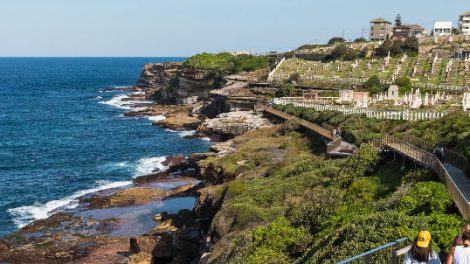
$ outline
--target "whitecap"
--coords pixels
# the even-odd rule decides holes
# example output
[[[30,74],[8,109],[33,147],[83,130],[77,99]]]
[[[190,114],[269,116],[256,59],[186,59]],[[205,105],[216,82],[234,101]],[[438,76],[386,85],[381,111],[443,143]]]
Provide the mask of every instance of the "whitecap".
[[[162,164],[166,159],[165,155],[160,157],[143,158],[138,161],[138,162],[135,169],[134,177],[136,177],[150,174],[154,172],[157,168],[160,171],[164,171],[168,169],[168,167]]]
[[[205,141],[210,141],[208,142],[213,141],[208,137],[202,137],[204,138],[200,138]]]
[[[162,115],[159,115],[155,116],[149,116],[147,117],[150,121],[155,122],[163,120],[167,119],[166,118],[166,117]]]
[[[99,100],[103,98],[102,96],[97,96],[91,99],[89,100]]]
[[[96,181],[97,186],[93,188],[85,190],[78,191],[67,197],[57,200],[53,200],[43,204],[37,202],[32,205],[22,206],[15,208],[8,209],[8,213],[13,217],[13,221],[18,228],[22,228],[33,221],[37,220],[44,219],[55,213],[57,209],[71,209],[75,208],[78,204],[78,198],[88,194],[108,189],[116,188],[131,185],[133,181],[121,181],[117,182],[101,181]]]
[[[182,138],[195,136],[197,131],[195,130],[177,130],[165,129],[166,131],[174,133],[178,133],[178,135]]]
[[[123,100],[130,97],[124,94],[120,94],[111,98],[110,100],[105,101],[101,101],[98,103],[113,106],[121,109],[137,111],[145,110],[147,108],[145,107],[135,107],[135,104],[152,103],[152,101],[144,100]]]
[[[103,104],[110,105],[119,108],[129,110],[133,109],[132,108],[130,105],[130,101],[124,101],[122,100],[129,97],[126,95],[118,95],[116,96],[115,96],[109,100],[105,101],[101,101],[98,103]]]
[[[121,170],[131,171],[129,170],[135,166],[130,162],[124,161],[122,162],[113,162],[107,163],[103,165],[98,166],[98,168],[102,171],[106,173],[110,173],[114,171],[123,171]]]

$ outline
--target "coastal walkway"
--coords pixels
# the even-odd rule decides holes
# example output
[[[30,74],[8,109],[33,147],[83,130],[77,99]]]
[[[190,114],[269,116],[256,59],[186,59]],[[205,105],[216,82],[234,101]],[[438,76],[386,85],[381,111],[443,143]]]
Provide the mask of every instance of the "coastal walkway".
[[[417,140],[413,140],[405,135],[404,139],[399,139],[390,135],[385,134],[379,139],[374,139],[369,143],[379,151],[391,151],[412,161],[416,164],[434,171],[445,185],[458,210],[465,219],[470,219],[470,180],[465,174],[465,170],[469,164],[468,160],[464,157],[450,151],[446,150],[445,161],[441,162],[437,157],[425,148],[416,146],[418,143],[414,144]],[[337,137],[329,130],[311,122],[296,117],[268,106],[258,105],[256,111],[262,111],[283,120],[296,120],[300,126],[321,136],[324,140],[327,146],[327,154],[333,156],[350,156],[357,150],[356,146],[341,139],[341,137]]]
[[[327,154],[331,156],[350,156],[357,150],[356,146],[341,139],[342,138],[335,135],[329,130],[311,122],[293,116],[286,113],[267,106],[259,106],[256,111],[262,111],[278,118],[285,120],[296,120],[300,126],[322,137],[326,143],[327,149]]]
[[[462,162],[462,158],[457,156],[447,155],[445,161],[441,161],[433,154],[424,149],[420,148],[405,141],[389,135],[385,135],[380,139],[374,139],[371,143],[377,150],[389,150],[409,159],[423,167],[430,169],[436,173],[441,181],[445,184],[448,191],[455,204],[462,216],[466,219],[470,219],[470,179],[465,175],[464,170],[468,163]]]

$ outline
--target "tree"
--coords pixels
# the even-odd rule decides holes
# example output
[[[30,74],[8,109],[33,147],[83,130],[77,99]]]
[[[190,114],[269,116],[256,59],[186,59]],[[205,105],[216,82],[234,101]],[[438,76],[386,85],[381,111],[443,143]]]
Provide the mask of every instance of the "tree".
[[[368,90],[371,95],[376,94],[377,94],[383,91],[380,81],[379,77],[376,75],[372,76],[364,83],[364,88]]]
[[[347,52],[348,50],[347,46],[343,44],[339,44],[341,45],[336,46],[332,51],[330,56],[332,60],[342,59]]]
[[[289,76],[288,81],[290,83],[299,83],[299,82],[301,79],[301,77],[299,73],[298,72],[294,72],[296,73],[293,73]]]
[[[412,85],[411,81],[408,77],[404,76],[403,77],[399,77],[395,82],[395,84],[399,86],[399,93],[402,95],[406,93],[411,91],[412,87]]]
[[[341,37],[335,37],[331,38],[328,42],[329,45],[333,45],[339,43],[344,43],[345,41],[345,39]]]
[[[386,57],[391,50],[393,45],[393,43],[390,39],[386,39],[376,50],[375,54],[380,57]]]
[[[360,51],[359,56],[361,58],[366,58],[368,56],[369,52],[368,48],[366,48],[368,47],[364,48]]]
[[[407,37],[403,43],[402,48],[405,51],[412,54],[417,54],[419,50],[419,43],[417,38],[413,36],[411,37]]]
[[[356,43],[368,42],[367,41],[364,37],[360,37],[358,38],[357,38],[353,41]]]
[[[292,95],[293,91],[296,88],[293,85],[289,84],[284,84],[277,92],[276,90],[275,96],[279,98],[280,97],[288,97]]]
[[[344,55],[344,59],[347,60],[356,60],[359,56],[359,52],[357,50],[353,49],[349,48],[351,49],[347,49],[346,53]]]
[[[399,55],[403,53],[402,46],[402,41],[400,40],[395,40],[397,41],[393,41],[392,46],[390,51],[392,56],[393,54],[394,56]]]
[[[395,26],[401,26],[402,24],[402,19],[400,14],[397,14],[395,21]]]

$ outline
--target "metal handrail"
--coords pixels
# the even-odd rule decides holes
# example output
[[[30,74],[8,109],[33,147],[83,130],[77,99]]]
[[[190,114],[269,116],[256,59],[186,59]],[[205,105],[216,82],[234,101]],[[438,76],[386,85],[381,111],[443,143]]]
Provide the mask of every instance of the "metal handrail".
[[[408,241],[409,241],[409,239],[405,237],[381,246],[368,251],[355,256],[337,263],[338,264],[343,264],[350,263],[353,261],[370,256],[373,254],[378,252],[389,248],[397,245],[403,242]],[[394,257],[393,255],[390,257]]]

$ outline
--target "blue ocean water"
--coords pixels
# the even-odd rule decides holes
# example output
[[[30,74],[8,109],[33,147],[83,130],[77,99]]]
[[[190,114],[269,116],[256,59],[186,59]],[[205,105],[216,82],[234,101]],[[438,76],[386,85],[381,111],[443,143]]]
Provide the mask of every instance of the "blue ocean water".
[[[180,134],[152,126],[150,120],[143,118],[122,118],[125,106],[118,107],[118,99],[124,92],[102,92],[103,88],[134,85],[139,76],[143,64],[150,62],[179,61],[183,58],[0,58],[0,236],[3,236],[34,220],[46,217],[51,211],[74,201],[77,197],[92,191],[129,184],[133,177],[150,172],[154,167],[158,167],[164,156],[206,151],[210,143],[204,140],[182,138]]]

